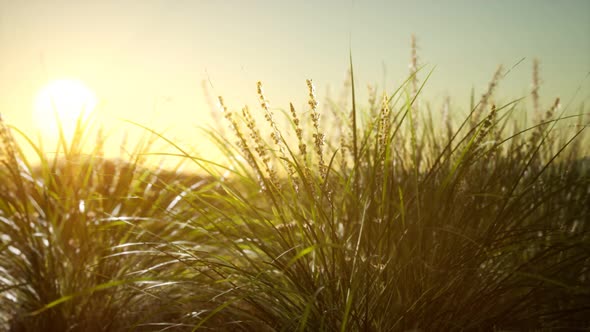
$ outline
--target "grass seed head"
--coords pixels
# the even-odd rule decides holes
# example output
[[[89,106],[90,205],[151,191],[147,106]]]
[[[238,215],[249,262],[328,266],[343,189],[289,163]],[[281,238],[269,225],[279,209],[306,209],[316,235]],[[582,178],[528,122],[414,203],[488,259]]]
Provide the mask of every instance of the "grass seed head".
[[[533,113],[536,118],[540,117],[539,91],[540,86],[539,67],[539,61],[536,57],[533,61],[532,82],[531,96],[533,103]]]
[[[311,118],[313,126],[315,131],[312,136],[313,138],[315,150],[318,158],[318,166],[320,174],[323,179],[327,173],[327,167],[325,163],[323,153],[323,149],[325,142],[325,135],[321,132],[320,127],[320,115],[317,109],[318,104],[315,93],[315,88],[311,80],[309,78],[306,82],[308,87],[309,95],[309,103],[311,110]]]
[[[504,73],[504,69],[501,64],[496,70],[492,78],[488,84],[488,87],[485,93],[481,96],[480,100],[479,105],[476,110],[475,109],[471,121],[472,127],[479,122],[482,112],[486,109],[489,102],[498,84]]]

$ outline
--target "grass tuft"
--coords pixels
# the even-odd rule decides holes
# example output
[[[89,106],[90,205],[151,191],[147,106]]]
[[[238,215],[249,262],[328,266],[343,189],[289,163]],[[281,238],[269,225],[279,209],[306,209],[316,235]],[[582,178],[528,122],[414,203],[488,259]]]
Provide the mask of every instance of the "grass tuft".
[[[528,128],[514,115],[526,111],[523,99],[504,102],[493,96],[506,72],[499,67],[477,104],[473,96],[468,116],[462,119],[448,97],[437,115],[421,97],[432,71],[420,81],[416,41],[412,39],[412,70],[403,84],[393,91],[371,91],[368,107],[358,106],[351,58],[348,83],[350,101],[337,103],[330,100],[321,108],[311,79],[307,81],[310,109],[300,114],[291,103],[287,112],[274,113],[259,81],[256,88],[264,123],[258,123],[256,110],[245,107],[238,112],[228,108],[219,96],[219,106],[233,133],[203,130],[227,160],[213,161],[191,154],[163,135],[146,128],[150,136],[132,152],[116,160],[106,160],[102,151],[107,137],[100,131],[90,152],[82,153],[85,142],[90,141],[88,123],[80,121],[72,141],[60,140],[57,154],[50,156],[23,133],[0,119],[0,328],[7,331],[246,330],[258,331],[439,330],[573,329],[588,326],[590,286],[590,167],[585,135],[586,113],[565,116],[558,98]],[[203,174],[183,174],[179,169],[154,169],[147,166],[144,158],[155,153],[150,146],[158,138],[178,149],[177,155],[198,166]],[[534,61],[532,101],[535,112],[543,108],[539,96],[539,65]],[[22,151],[27,144],[37,153],[30,157]],[[338,130],[326,130],[324,123],[340,124]]]

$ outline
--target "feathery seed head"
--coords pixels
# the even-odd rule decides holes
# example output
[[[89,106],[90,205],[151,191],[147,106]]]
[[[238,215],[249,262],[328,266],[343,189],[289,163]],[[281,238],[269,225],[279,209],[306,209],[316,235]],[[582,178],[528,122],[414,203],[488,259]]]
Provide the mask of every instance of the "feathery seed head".
[[[320,115],[317,109],[318,104],[315,93],[315,88],[313,85],[312,80],[308,79],[306,81],[308,87],[309,93],[309,103],[311,110],[311,118],[315,133],[312,135],[314,140],[314,144],[315,150],[318,156],[318,168],[319,168],[321,177],[324,178],[327,173],[327,167],[324,160],[323,151],[323,147],[325,143],[325,136],[320,130],[319,119],[320,121]]]
[[[536,57],[533,61],[533,72],[532,85],[531,94],[533,101],[533,111],[535,115],[535,116],[539,117],[540,108],[539,101],[539,90],[540,86],[539,69],[539,61]]]

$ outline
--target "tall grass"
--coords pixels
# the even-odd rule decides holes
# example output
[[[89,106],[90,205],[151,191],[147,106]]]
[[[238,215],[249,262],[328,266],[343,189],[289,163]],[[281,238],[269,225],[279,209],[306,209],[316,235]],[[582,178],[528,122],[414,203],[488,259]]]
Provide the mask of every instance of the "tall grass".
[[[416,105],[422,86],[412,93],[414,72],[406,85],[384,97],[380,108],[373,114],[357,114],[352,85],[353,109],[345,119],[342,134],[325,143],[312,83],[308,80],[310,109],[291,113],[292,128],[283,128],[276,140],[276,122],[270,119],[274,139],[265,141],[249,115],[238,119],[238,114],[221,105],[234,130],[237,141],[209,133],[224,151],[240,179],[238,188],[224,182],[223,207],[208,210],[211,222],[204,224],[216,230],[214,237],[222,251],[203,261],[220,263],[214,267],[219,296],[211,300],[219,307],[204,318],[218,317],[214,324],[232,322],[242,329],[329,330],[363,330],[549,328],[584,326],[590,308],[584,303],[588,293],[589,242],[588,231],[589,173],[578,144],[585,127],[581,125],[557,134],[559,99],[531,129],[510,128],[512,113],[520,109],[520,99],[498,106],[490,101],[503,71],[500,67],[481,100],[462,123],[435,127],[431,115],[418,113]],[[307,115],[308,126],[302,125],[302,118]],[[279,180],[273,177],[277,172],[285,175]],[[559,144],[556,136],[567,136]],[[307,129],[310,140],[304,140]]]
[[[1,121],[2,153],[2,166],[0,170],[0,283],[0,322],[3,330],[18,331],[109,331],[126,329],[145,321],[145,317],[156,317],[160,320],[180,312],[173,298],[153,287],[163,277],[168,283],[179,271],[171,268],[148,277],[151,271],[164,264],[171,266],[171,256],[162,254],[158,247],[173,244],[174,239],[192,237],[188,234],[174,235],[167,220],[176,217],[165,208],[174,206],[176,198],[173,188],[180,179],[171,176],[173,172],[150,171],[142,166],[145,151],[151,145],[150,138],[125,160],[105,160],[102,155],[105,138],[101,133],[96,139],[95,148],[89,153],[82,153],[83,142],[91,138],[83,136],[89,131],[81,121],[70,144],[61,138],[55,154],[48,154],[37,144],[30,143],[38,155],[32,157],[25,154],[15,138],[15,133],[27,139],[25,134]],[[167,243],[163,244],[158,236],[165,235]],[[37,164],[32,161],[33,157],[39,158]]]
[[[86,157],[77,144],[83,140],[85,131],[81,123],[70,146],[61,139],[61,157],[49,158],[38,148],[39,165],[33,166],[12,137],[12,130],[2,122],[3,160],[0,199],[0,322],[13,331],[197,330],[201,329],[335,331],[364,330],[473,330],[581,328],[589,324],[590,268],[590,172],[584,140],[585,114],[566,117],[559,101],[545,107],[532,126],[521,129],[513,114],[524,111],[524,99],[502,103],[493,96],[505,72],[500,67],[477,103],[475,97],[467,118],[457,118],[448,99],[442,107],[442,125],[421,95],[430,75],[419,68],[414,49],[412,70],[406,82],[394,91],[385,91],[364,109],[359,105],[351,60],[349,106],[332,102],[320,109],[313,82],[308,80],[309,107],[276,112],[258,82],[259,108],[229,109],[220,97],[219,107],[233,135],[214,130],[203,131],[228,159],[214,162],[191,154],[162,135],[154,134],[177,148],[179,155],[197,164],[205,173],[197,178],[168,171],[152,171],[141,165],[150,144],[133,152],[127,161],[108,162],[101,157],[101,143]],[[531,95],[535,109],[542,109],[536,87]]]

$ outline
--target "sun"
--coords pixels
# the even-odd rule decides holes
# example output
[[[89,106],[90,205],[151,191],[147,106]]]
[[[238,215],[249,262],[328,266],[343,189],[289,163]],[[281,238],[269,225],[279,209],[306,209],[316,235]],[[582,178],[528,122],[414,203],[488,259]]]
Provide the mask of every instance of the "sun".
[[[35,99],[33,110],[33,117],[38,127],[44,135],[57,135],[60,127],[66,136],[71,136],[76,126],[77,120],[87,118],[94,110],[97,104],[97,98],[93,91],[85,85],[82,81],[73,79],[62,79],[52,81],[40,90]]]

